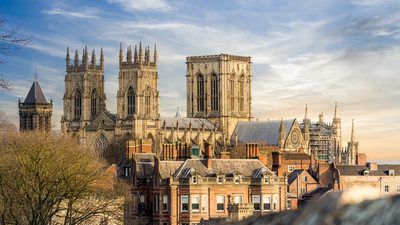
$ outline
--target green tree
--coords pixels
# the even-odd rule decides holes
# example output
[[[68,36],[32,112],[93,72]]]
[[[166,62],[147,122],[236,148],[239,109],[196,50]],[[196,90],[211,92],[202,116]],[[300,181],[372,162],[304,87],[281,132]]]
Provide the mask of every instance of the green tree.
[[[115,180],[115,170],[106,168],[103,163],[96,160],[96,156],[86,149],[79,145],[72,139],[61,135],[57,136],[44,133],[30,132],[18,133],[10,132],[0,136],[0,224],[23,224],[36,225],[59,224],[69,225],[82,224],[99,224],[105,221],[112,221],[118,224],[122,217],[122,208],[124,200],[121,186]]]

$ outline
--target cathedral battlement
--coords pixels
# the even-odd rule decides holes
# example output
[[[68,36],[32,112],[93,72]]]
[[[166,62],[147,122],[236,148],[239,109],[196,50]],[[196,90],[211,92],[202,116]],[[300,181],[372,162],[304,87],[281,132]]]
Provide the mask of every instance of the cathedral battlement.
[[[187,63],[189,63],[193,61],[207,61],[212,60],[210,61],[219,60],[225,60],[223,61],[234,60],[245,61],[251,63],[251,57],[249,56],[241,56],[226,54],[222,53],[218,55],[212,55],[194,56],[188,56],[186,59]]]
[[[95,49],[92,50],[91,60],[89,63],[89,59],[87,47],[84,48],[82,52],[82,60],[79,59],[79,57],[78,50],[75,50],[75,56],[72,65],[71,62],[69,51],[69,47],[67,47],[66,60],[66,71],[67,73],[72,72],[84,72],[90,70],[104,71],[104,59],[103,48],[101,48],[100,59],[100,60],[99,64],[95,64],[97,63],[96,58]]]
[[[157,63],[158,55],[157,51],[156,44],[154,46],[153,57],[153,61],[150,60],[151,56],[150,50],[150,46],[145,46],[144,51],[144,56],[143,53],[142,44],[140,41],[139,48],[135,44],[133,55],[132,54],[132,47],[131,45],[127,46],[125,61],[124,62],[124,57],[122,47],[122,43],[120,44],[119,61],[119,68],[122,69],[140,68],[145,67],[149,69],[154,68],[152,69],[157,69]]]

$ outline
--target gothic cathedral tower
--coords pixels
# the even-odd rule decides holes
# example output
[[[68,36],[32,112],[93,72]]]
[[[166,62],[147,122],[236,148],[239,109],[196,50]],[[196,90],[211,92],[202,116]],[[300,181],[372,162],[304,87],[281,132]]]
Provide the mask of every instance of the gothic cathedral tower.
[[[198,56],[187,57],[186,63],[187,65],[187,117],[207,118],[219,127],[224,134],[225,143],[229,140],[236,126],[239,121],[249,121],[251,118],[251,96],[252,66],[251,57],[238,56],[223,54],[218,55]]]
[[[51,123],[52,109],[53,105],[51,100],[50,103],[48,103],[37,80],[37,75],[35,72],[35,80],[34,80],[30,90],[27,95],[23,103],[19,99],[18,108],[19,106],[20,127],[20,131],[27,131],[31,130],[38,131],[44,131],[48,132],[51,131]]]
[[[135,140],[142,139],[147,139],[153,142],[156,140],[157,131],[159,128],[159,94],[158,83],[157,60],[158,56],[156,46],[154,47],[153,60],[151,62],[150,47],[145,47],[143,56],[142,44],[140,42],[139,49],[136,45],[132,56],[132,46],[128,46],[126,54],[126,60],[124,61],[122,46],[120,46],[119,61],[119,88],[117,94],[117,126],[116,135],[128,135]]]
[[[106,100],[104,89],[104,60],[103,49],[101,49],[100,58],[100,64],[96,65],[96,57],[95,50],[92,51],[91,59],[90,63],[87,48],[86,46],[83,50],[82,59],[80,62],[77,49],[72,66],[70,63],[69,49],[67,47],[66,60],[66,68],[64,100],[64,112],[61,121],[63,133],[69,133],[70,132],[75,134],[82,132],[82,137],[85,127],[89,124],[99,115],[106,110],[105,100]]]

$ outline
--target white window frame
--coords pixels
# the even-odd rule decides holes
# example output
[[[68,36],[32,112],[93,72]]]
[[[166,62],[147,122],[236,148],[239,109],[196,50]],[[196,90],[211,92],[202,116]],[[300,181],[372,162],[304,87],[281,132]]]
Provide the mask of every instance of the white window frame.
[[[169,209],[168,204],[168,196],[169,195],[165,194],[163,196],[162,202],[163,200],[162,205],[162,211],[168,211],[168,207]],[[167,207],[164,207],[165,206]]]
[[[300,194],[302,194],[302,195],[307,193],[306,187],[300,187]]]
[[[200,196],[198,195],[192,195],[191,198],[191,208],[192,212],[199,212],[200,210]],[[193,206],[194,204],[198,204],[197,205],[197,209],[194,209]],[[197,200],[197,203],[196,202]]]
[[[254,207],[254,211],[260,211],[261,209],[261,196],[259,195],[252,195],[251,197],[252,203]],[[258,209],[256,209],[255,204],[258,204]]]
[[[216,198],[216,210],[217,212],[221,212],[225,211],[225,195],[217,195]],[[218,206],[222,204],[223,205],[223,209],[218,209]],[[222,202],[221,200],[222,198]]]
[[[232,202],[235,204],[239,204],[243,203],[243,196],[240,194],[234,194],[232,197]],[[239,202],[237,201],[238,199],[239,201]]]
[[[275,193],[275,195],[273,195],[273,206],[272,210],[275,211],[277,211],[278,207],[278,197]]]
[[[293,165],[288,165],[288,172],[290,173],[294,171],[295,170],[295,166]]]
[[[187,195],[181,195],[180,202],[181,207],[179,208],[181,208],[181,212],[188,212],[189,210],[189,196]],[[185,209],[183,208],[184,204],[187,204],[187,209]]]
[[[272,200],[271,195],[263,195],[262,203],[262,207],[263,211],[271,211],[272,207]],[[269,200],[269,209],[266,209],[265,207],[265,203],[266,205]]]

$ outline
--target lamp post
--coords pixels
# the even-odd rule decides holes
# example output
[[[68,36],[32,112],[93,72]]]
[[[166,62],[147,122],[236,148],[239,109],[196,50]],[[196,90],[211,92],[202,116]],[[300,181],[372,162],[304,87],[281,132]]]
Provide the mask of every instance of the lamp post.
[[[379,184],[380,196],[381,198],[381,187],[382,177],[380,177],[379,180]]]

